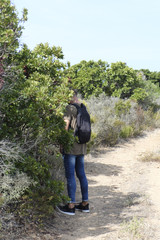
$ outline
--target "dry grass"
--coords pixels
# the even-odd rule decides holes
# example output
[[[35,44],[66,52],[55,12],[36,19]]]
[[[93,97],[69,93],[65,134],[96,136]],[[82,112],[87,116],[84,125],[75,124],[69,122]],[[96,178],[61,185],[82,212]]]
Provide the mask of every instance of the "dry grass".
[[[151,153],[147,153],[140,158],[139,160],[143,162],[156,162],[160,163],[160,152],[149,152]]]
[[[92,123],[92,132],[94,135],[94,139],[92,136],[93,148],[102,145],[113,146],[118,143],[120,139],[126,139],[132,137],[139,136],[145,130],[153,128],[158,127],[160,123],[160,113],[155,113],[151,110],[145,110],[135,102],[130,100],[126,100],[112,97],[108,97],[104,94],[102,94],[98,97],[92,96],[89,100],[85,101],[85,103],[91,115]]]
[[[128,221],[123,222],[123,224],[121,226],[121,230],[119,231],[118,238],[116,239],[125,240],[149,240],[154,239],[154,231],[150,225],[144,219],[140,217],[134,216],[133,218]]]

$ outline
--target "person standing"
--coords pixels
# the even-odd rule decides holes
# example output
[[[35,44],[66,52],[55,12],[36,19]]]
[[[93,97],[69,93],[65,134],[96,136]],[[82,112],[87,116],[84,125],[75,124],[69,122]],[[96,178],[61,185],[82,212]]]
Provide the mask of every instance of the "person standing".
[[[67,189],[70,200],[65,206],[59,206],[57,207],[60,212],[69,215],[75,215],[75,210],[78,210],[84,212],[89,212],[88,193],[88,183],[87,178],[85,173],[84,162],[84,156],[86,153],[86,147],[87,149],[86,143],[78,143],[75,137],[75,141],[72,147],[69,152],[64,152],[64,162],[65,174],[67,181]],[[77,108],[72,104],[77,104],[79,107],[81,104],[77,96],[77,92],[75,91],[72,99],[70,103],[66,108],[66,110],[64,116],[64,120],[66,124],[66,125],[65,129],[68,131],[70,127],[75,133],[77,121]],[[80,183],[82,199],[82,202],[77,205],[75,204],[76,202],[75,198],[76,194],[76,185],[75,172]]]

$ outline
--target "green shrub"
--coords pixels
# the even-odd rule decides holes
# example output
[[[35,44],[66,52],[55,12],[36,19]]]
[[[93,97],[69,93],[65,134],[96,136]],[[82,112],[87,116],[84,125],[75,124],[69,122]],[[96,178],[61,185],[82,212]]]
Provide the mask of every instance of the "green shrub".
[[[115,113],[118,114],[116,115],[120,117],[122,114],[124,115],[129,113],[131,108],[131,101],[129,100],[125,101],[121,99],[116,103],[115,104]]]
[[[54,207],[61,202],[69,200],[64,194],[64,183],[61,181],[56,179],[51,170],[51,165],[41,158],[40,157],[40,162],[32,156],[24,156],[23,150],[19,147],[12,143],[5,141],[0,142],[0,176],[1,174],[0,183],[0,207],[3,207],[3,212],[7,211],[9,214],[9,212],[16,216],[16,219],[23,219],[24,222],[30,220],[40,224],[44,217],[49,216],[54,213]],[[56,160],[58,161],[59,157],[57,155]],[[56,170],[58,173],[58,168]]]
[[[133,91],[137,88],[143,88],[144,83],[140,74],[138,75],[136,71],[133,69],[127,66],[127,64],[122,62],[117,62],[115,63],[111,63],[111,67],[106,70],[107,74],[107,80],[108,84],[106,87],[105,92],[108,96],[112,96],[117,97],[123,99],[130,98],[130,97],[133,93]]]
[[[46,218],[54,215],[54,210],[56,205],[57,205],[63,201],[65,202],[70,199],[63,194],[64,190],[64,183],[59,181],[53,180],[55,181],[50,181],[47,186],[40,187],[36,186],[31,188],[27,191],[25,195],[24,195],[19,199],[19,203],[17,208],[16,213],[19,217],[25,219],[25,222],[27,219],[31,221],[39,224]]]
[[[147,91],[146,93],[145,89],[141,88],[138,88],[134,89],[132,96],[129,98],[135,100],[139,103],[145,102],[144,101],[148,96]]]
[[[94,95],[99,96],[104,90],[107,84],[106,71],[108,67],[108,63],[101,60],[100,60],[96,62],[92,60],[88,61],[88,62],[84,60],[78,64],[71,66],[67,71],[67,76],[69,77],[71,86],[79,91],[83,98],[87,99],[91,96]]]
[[[19,169],[21,173],[22,172],[26,173],[35,183],[31,188],[34,193],[34,191],[40,194],[42,197],[44,192],[44,196],[47,196],[47,192],[49,192],[50,196],[54,196],[50,199],[53,205],[54,206],[55,206],[61,202],[65,196],[63,196],[64,187],[63,186],[63,182],[56,179],[53,179],[52,175],[51,166],[50,164],[46,162],[46,159],[40,159],[40,161],[38,161],[34,158],[29,156],[25,158],[24,157],[24,161],[19,161],[15,163],[16,169]],[[31,194],[31,191],[28,191],[29,194]]]
[[[120,137],[123,138],[128,138],[133,136],[134,130],[132,127],[133,126],[125,126],[121,128]]]

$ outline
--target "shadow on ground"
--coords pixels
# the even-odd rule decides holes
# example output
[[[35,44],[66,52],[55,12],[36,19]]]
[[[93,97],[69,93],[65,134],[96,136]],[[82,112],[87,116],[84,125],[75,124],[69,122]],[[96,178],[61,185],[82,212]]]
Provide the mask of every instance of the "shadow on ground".
[[[63,240],[74,239],[83,239],[86,237],[95,237],[95,239],[100,235],[105,234],[112,231],[111,229],[111,225],[118,224],[122,223],[125,219],[121,217],[121,213],[123,209],[129,207],[134,204],[138,204],[138,200],[141,196],[135,193],[124,194],[118,191],[116,185],[108,186],[103,184],[99,185],[95,180],[90,180],[90,176],[104,175],[104,177],[109,176],[121,174],[122,168],[115,165],[111,165],[94,162],[87,162],[87,166],[86,166],[89,184],[90,208],[90,213],[86,213],[76,212],[76,216],[69,216],[58,213],[55,219],[58,223],[54,223],[57,230],[61,235]],[[80,202],[80,189],[78,185],[77,190],[77,197]]]

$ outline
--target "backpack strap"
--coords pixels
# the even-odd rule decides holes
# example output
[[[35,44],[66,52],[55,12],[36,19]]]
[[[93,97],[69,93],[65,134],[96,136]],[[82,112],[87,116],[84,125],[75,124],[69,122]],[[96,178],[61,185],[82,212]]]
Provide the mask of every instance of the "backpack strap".
[[[76,106],[77,112],[78,115],[78,109],[82,106],[78,106],[80,105],[76,103],[69,103],[69,105],[73,105],[75,108]],[[69,129],[71,129],[71,124],[73,117],[72,115],[71,117],[70,124],[69,125]],[[77,127],[74,133],[74,136],[77,131]]]
[[[77,108],[83,107],[81,106],[84,104],[80,103],[80,105],[77,103],[70,103],[70,105],[72,105],[76,107]]]
[[[78,111],[82,106],[84,104],[81,103],[80,105],[76,103],[70,103],[70,105],[74,105],[72,106],[76,107],[77,111],[77,115],[78,115]],[[78,128],[77,125],[74,133],[74,136],[77,136],[78,130]],[[72,119],[71,120],[72,122]],[[70,123],[71,125],[71,122]]]

